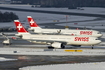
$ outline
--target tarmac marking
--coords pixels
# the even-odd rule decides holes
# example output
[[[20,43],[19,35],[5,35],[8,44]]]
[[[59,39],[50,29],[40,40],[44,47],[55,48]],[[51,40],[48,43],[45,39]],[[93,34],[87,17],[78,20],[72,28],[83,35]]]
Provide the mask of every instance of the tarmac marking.
[[[65,50],[65,52],[83,52],[83,50]]]

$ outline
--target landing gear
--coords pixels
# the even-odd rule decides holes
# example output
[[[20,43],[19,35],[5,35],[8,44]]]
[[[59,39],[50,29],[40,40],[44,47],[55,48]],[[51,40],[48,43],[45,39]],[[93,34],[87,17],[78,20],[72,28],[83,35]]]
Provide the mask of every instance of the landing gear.
[[[94,45],[90,45],[92,46],[92,49],[94,49]]]
[[[62,50],[63,49],[65,48],[65,47],[63,43],[61,45]]]

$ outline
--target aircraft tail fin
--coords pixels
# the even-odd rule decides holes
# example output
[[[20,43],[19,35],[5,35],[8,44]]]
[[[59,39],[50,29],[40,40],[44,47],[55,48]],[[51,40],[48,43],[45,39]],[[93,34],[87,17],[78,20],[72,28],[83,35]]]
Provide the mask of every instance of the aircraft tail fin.
[[[30,25],[30,27],[39,27],[32,17],[31,16],[27,16],[28,21]]]
[[[23,34],[24,33],[28,33],[28,32],[24,27],[19,21],[20,20],[14,20],[14,21],[16,28],[17,32]]]

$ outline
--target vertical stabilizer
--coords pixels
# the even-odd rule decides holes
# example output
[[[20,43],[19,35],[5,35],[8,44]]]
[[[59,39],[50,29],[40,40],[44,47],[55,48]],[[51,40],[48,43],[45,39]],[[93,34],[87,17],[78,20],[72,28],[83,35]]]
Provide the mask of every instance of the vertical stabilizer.
[[[39,27],[32,17],[31,16],[27,16],[28,21],[30,25],[30,27]]]
[[[18,33],[28,33],[28,32],[24,27],[19,21],[20,20],[14,20],[15,25]]]

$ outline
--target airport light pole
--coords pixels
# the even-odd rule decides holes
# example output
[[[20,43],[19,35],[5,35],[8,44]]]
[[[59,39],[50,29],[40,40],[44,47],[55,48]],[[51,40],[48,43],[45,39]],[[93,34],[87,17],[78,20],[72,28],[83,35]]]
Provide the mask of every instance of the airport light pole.
[[[70,28],[67,26],[68,16],[68,15],[66,15],[66,24],[65,28]]]

